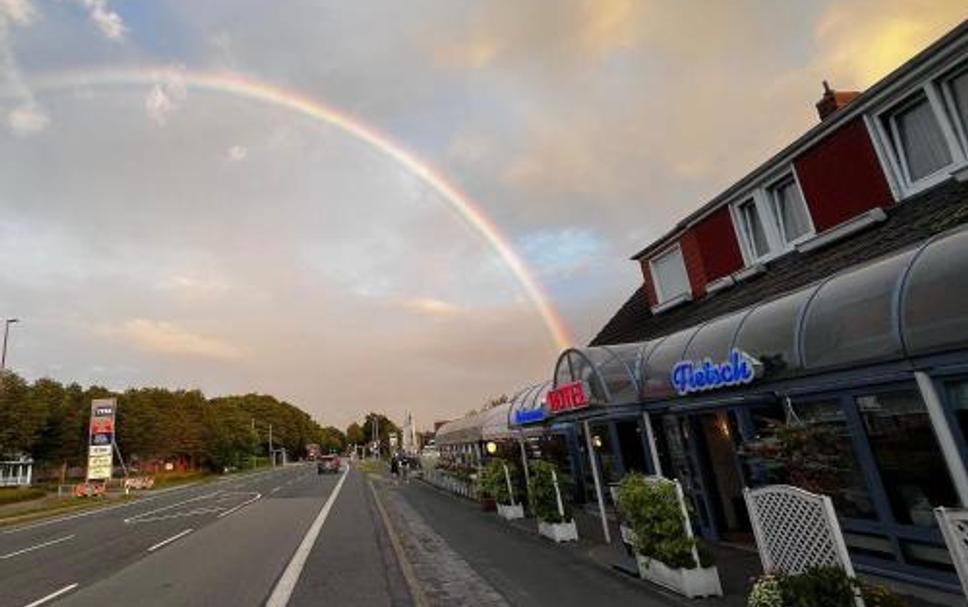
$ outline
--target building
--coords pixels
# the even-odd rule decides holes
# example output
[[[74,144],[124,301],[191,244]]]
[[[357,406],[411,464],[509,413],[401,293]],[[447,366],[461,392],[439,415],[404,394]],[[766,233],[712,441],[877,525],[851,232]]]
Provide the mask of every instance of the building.
[[[604,480],[614,482],[630,469],[676,476],[682,483],[704,537],[752,543],[742,488],[782,481],[829,494],[834,502],[857,570],[955,592],[959,585],[931,509],[937,505],[968,507],[968,54],[968,20],[864,92],[833,91],[825,82],[818,124],[632,257],[642,268],[643,281],[587,347],[564,351],[556,364],[543,424],[572,423],[580,446],[590,445]],[[584,488],[591,500],[594,485],[587,458],[576,452],[572,457],[584,461]]]

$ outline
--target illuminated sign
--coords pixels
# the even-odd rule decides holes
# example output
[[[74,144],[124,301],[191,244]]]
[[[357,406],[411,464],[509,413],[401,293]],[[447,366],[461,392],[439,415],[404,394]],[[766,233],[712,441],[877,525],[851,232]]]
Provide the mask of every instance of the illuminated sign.
[[[677,392],[681,395],[741,385],[748,384],[761,375],[762,365],[758,360],[737,349],[732,349],[726,361],[715,363],[708,358],[700,362],[685,360],[677,362],[671,373],[671,381]]]
[[[87,469],[87,480],[102,480],[111,478],[113,470],[113,457],[116,399],[93,399],[91,407],[91,415],[89,425],[89,449]]]
[[[546,400],[550,414],[557,414],[585,407],[589,405],[589,401],[584,383],[579,381],[563,385],[548,392]]]
[[[546,416],[543,409],[536,409],[534,410],[516,411],[514,415],[514,423],[517,425],[521,425],[543,421]]]

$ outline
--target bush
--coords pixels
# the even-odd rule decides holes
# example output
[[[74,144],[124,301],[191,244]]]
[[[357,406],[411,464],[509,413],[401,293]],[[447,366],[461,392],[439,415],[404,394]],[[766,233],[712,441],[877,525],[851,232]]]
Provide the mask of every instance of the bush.
[[[756,581],[750,593],[747,603],[748,607],[854,607],[855,590],[859,589],[867,607],[905,607],[906,603],[899,597],[884,587],[865,584],[848,577],[842,569],[835,567],[817,567],[798,575],[788,575],[780,573],[765,574]]]
[[[44,497],[46,493],[43,489],[35,488],[5,488],[0,490],[0,505],[10,504],[19,502],[32,500]]]
[[[505,475],[504,469],[507,465],[512,484],[512,490],[516,485],[517,471],[513,464],[499,458],[495,458],[482,470],[478,480],[479,495],[486,497],[492,497],[499,503],[507,505],[512,503],[512,496],[509,492]],[[515,502],[519,496],[514,494]]]
[[[562,505],[565,513],[562,517],[558,510],[557,499],[552,474],[557,469],[552,463],[537,459],[531,466],[531,473],[529,487],[531,498],[531,508],[537,518],[545,523],[560,523],[567,522],[572,520],[567,504],[562,499]]]
[[[693,549],[696,545],[695,539],[687,537],[684,516],[672,482],[649,483],[642,474],[633,473],[623,477],[618,490],[618,509],[635,534],[633,547],[636,552],[647,559],[656,559],[670,567],[691,569],[699,566],[693,555]]]

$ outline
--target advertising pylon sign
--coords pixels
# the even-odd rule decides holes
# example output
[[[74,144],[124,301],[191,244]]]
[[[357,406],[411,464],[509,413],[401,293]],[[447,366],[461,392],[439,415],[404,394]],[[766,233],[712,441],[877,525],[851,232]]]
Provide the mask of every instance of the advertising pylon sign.
[[[113,469],[113,449],[115,437],[115,417],[118,401],[114,398],[92,399],[89,429],[89,446],[87,472],[86,480],[105,480],[111,478]]]

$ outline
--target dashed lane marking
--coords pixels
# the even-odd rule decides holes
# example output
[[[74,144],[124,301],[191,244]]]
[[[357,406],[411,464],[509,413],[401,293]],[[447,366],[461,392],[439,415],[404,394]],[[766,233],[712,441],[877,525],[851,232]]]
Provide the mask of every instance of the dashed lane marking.
[[[80,584],[74,583],[65,587],[28,604],[24,607],[37,607],[75,589]]]
[[[193,531],[191,527],[179,533],[164,540],[155,544],[147,549],[147,552],[152,552],[185,536]]]
[[[68,536],[63,537],[26,548],[2,555],[0,555],[0,560],[4,560],[42,548],[56,544],[73,539],[76,536],[73,534]]]

